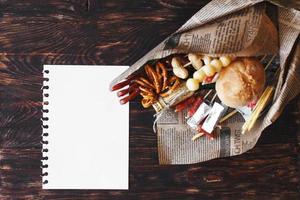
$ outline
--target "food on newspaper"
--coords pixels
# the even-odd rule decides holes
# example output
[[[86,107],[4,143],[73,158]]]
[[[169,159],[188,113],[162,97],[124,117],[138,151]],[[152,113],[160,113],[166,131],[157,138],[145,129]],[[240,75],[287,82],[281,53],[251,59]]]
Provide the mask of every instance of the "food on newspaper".
[[[244,108],[250,110],[250,115],[243,128],[243,132],[249,131],[269,101],[273,90],[266,86],[266,75],[264,67],[262,63],[263,58],[260,60],[254,57],[237,57],[225,56],[215,57],[193,53],[173,55],[156,61],[149,62],[142,67],[141,70],[131,75],[128,79],[113,86],[112,91],[118,90],[117,95],[121,98],[119,103],[124,104],[136,98],[140,98],[141,105],[145,108],[153,107],[157,113],[161,112],[167,108],[175,109],[175,112],[181,112],[186,110],[187,125],[198,132],[192,139],[192,141],[204,135],[214,140],[214,132],[217,127],[221,127],[223,122]],[[227,110],[232,111],[226,114]]]
[[[135,62],[132,66],[113,80],[110,85],[110,89],[119,90],[120,103],[126,103],[133,99],[149,109],[153,107],[156,112],[153,126],[157,132],[159,164],[189,164],[201,162],[216,158],[239,155],[254,147],[265,128],[274,122],[279,117],[287,103],[300,92],[298,85],[299,70],[298,66],[299,44],[299,23],[300,12],[279,1],[254,0],[238,1],[231,0],[227,1],[213,0],[189,19],[177,30]],[[164,74],[155,68],[159,61],[165,68]],[[145,68],[149,64],[155,73],[147,74]]]
[[[255,101],[259,98],[263,91],[265,86],[265,73],[263,65],[256,59],[243,58],[235,61],[221,71],[218,79],[216,82],[216,91],[221,101],[226,105],[233,108],[236,108],[244,106],[253,101]]]

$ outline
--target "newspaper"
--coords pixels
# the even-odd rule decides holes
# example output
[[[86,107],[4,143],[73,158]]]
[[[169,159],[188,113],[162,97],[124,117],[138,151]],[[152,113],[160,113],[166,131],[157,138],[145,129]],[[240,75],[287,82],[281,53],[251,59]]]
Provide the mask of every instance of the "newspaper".
[[[245,134],[241,134],[241,128],[245,119],[240,115],[236,115],[225,122],[220,130],[218,128],[218,137],[213,140],[203,137],[195,141],[191,140],[195,132],[186,125],[185,112],[176,113],[170,109],[163,112],[157,122],[158,151],[160,164],[188,164],[200,162],[220,157],[232,156],[241,154],[254,147],[263,130],[277,119],[286,104],[300,92],[300,66],[299,62],[300,52],[300,47],[293,48],[294,44],[298,42],[298,37],[300,30],[300,11],[292,8],[285,8],[282,2],[275,2],[278,7],[278,31],[269,17],[266,15],[265,10],[266,5],[264,0],[213,0],[199,11],[180,28],[174,33],[140,59],[132,66],[113,81],[111,86],[121,81],[139,69],[150,60],[162,58],[177,53],[185,53],[194,52],[216,56],[220,55],[247,56],[271,55],[276,54],[279,49],[280,67],[280,73],[273,102],[268,111],[258,120],[253,129]]]

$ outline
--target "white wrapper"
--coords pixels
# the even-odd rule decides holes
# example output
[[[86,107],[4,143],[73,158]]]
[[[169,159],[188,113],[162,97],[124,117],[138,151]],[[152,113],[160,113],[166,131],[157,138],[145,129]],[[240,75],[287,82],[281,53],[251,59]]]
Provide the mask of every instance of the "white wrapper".
[[[224,106],[216,102],[215,102],[209,113],[208,117],[205,120],[202,126],[202,129],[208,133],[212,133],[219,120],[222,116],[224,113],[226,109]]]
[[[204,102],[199,106],[199,107],[192,117],[187,121],[187,123],[191,128],[196,129],[197,129],[197,127],[201,121],[203,121],[205,117],[207,117],[210,112],[210,111],[212,107]]]

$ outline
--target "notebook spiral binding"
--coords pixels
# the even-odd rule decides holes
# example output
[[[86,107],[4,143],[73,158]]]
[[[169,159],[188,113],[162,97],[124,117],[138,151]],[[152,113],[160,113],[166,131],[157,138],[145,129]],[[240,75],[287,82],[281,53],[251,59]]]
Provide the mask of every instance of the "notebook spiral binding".
[[[44,70],[43,72],[43,76],[44,76],[42,89],[43,97],[42,119],[41,117],[42,124],[42,128],[43,130],[41,144],[42,142],[42,158],[41,162],[42,174],[42,182],[43,184],[47,184],[48,182],[47,175],[48,177],[47,167],[48,169],[48,162],[47,164],[48,158],[48,146],[49,140],[48,142],[47,138],[49,134],[47,131],[49,127],[47,123],[49,119],[48,112],[49,114],[49,110],[48,107],[49,103],[48,99],[49,95],[48,91],[49,87],[46,83],[50,80],[49,79],[47,76],[48,73],[49,75],[49,70]]]

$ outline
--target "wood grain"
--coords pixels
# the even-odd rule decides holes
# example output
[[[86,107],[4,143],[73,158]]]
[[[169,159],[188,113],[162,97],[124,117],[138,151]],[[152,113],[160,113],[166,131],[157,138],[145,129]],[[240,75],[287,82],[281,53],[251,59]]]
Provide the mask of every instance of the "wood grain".
[[[156,135],[152,132],[153,110],[143,110],[138,102],[131,102],[130,107],[130,191],[104,190],[41,190],[40,164],[41,154],[41,120],[42,95],[40,89],[42,85],[42,64],[131,64],[150,50],[168,35],[178,28],[208,1],[183,0],[151,0],[147,1],[111,0],[53,0],[49,1],[41,0],[1,0],[0,5],[0,192],[0,200],[21,199],[155,199],[282,199],[300,199],[299,151],[300,97],[290,103],[278,121],[265,131],[255,148],[240,156],[218,159],[198,164],[175,166],[158,166]]]

